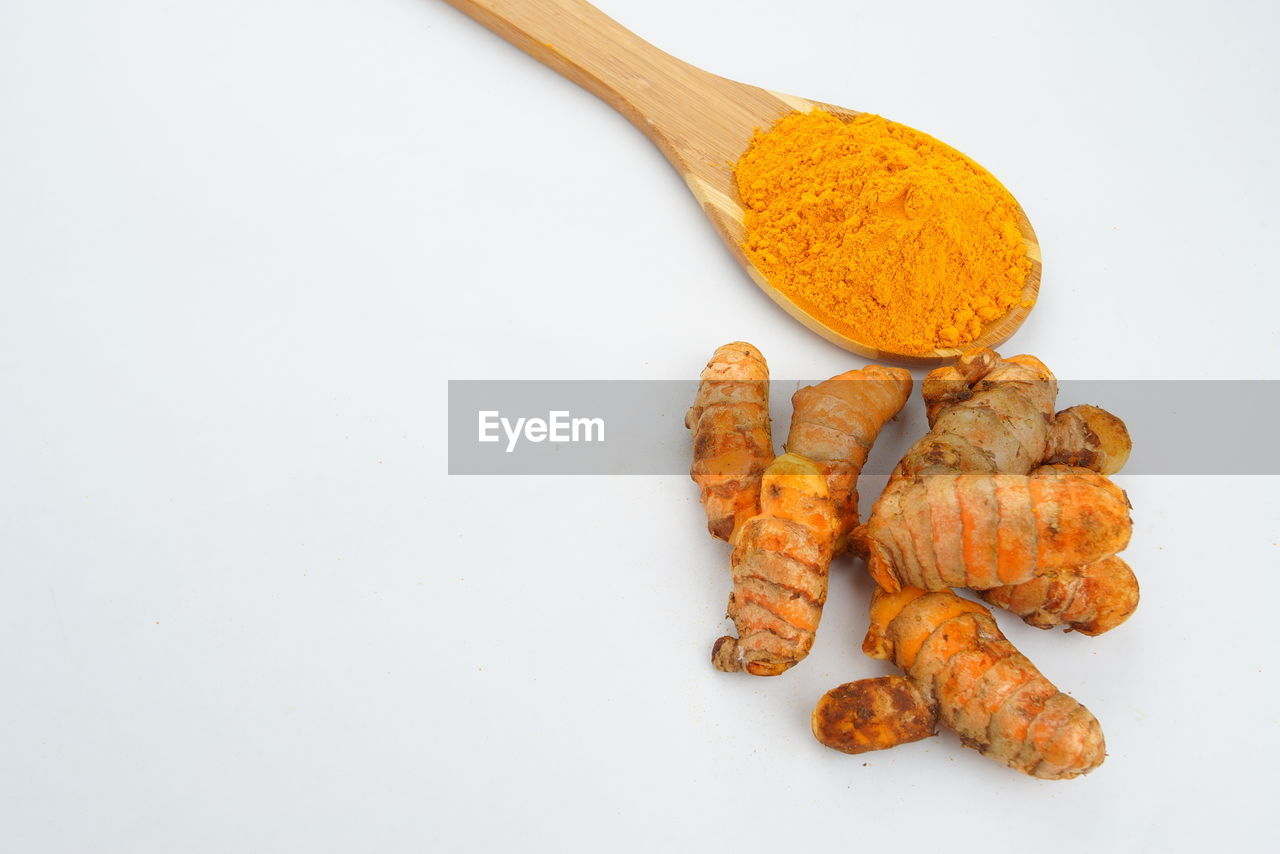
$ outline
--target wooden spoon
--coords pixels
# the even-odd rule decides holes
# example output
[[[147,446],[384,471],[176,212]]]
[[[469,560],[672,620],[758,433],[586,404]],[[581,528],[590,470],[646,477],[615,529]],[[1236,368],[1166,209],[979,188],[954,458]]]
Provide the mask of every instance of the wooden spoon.
[[[953,360],[962,350],[945,348],[921,355],[888,352],[843,333],[819,308],[799,304],[771,285],[745,254],[741,246],[744,237],[743,213],[732,174],[732,165],[743,155],[756,128],[767,128],[786,113],[820,108],[837,115],[855,116],[855,111],[803,98],[773,92],[713,75],[667,54],[649,44],[583,0],[445,0],[546,65],[605,100],[653,140],[684,179],[733,254],[760,288],[796,319],[831,342],[869,359],[931,364]],[[980,336],[965,347],[994,346],[1008,338],[1023,322],[1038,294],[1041,269],[1039,246],[1026,214],[1019,208],[1020,227],[1032,266],[1018,306],[986,326]]]

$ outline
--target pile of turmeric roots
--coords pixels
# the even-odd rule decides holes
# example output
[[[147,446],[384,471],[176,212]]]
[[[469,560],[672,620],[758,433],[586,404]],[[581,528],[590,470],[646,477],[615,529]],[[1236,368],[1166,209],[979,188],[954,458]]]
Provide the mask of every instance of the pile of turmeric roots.
[[[715,641],[711,660],[718,670],[772,677],[792,668],[810,652],[825,602],[831,560],[845,551],[864,558],[876,585],[863,650],[869,656],[894,662],[906,675],[865,679],[833,689],[820,699],[811,717],[815,736],[825,745],[851,754],[882,749],[933,735],[939,719],[979,752],[1036,778],[1063,779],[1090,772],[1106,757],[1099,721],[1081,704],[1058,689],[1005,638],[988,608],[951,590],[963,586],[1033,626],[1099,635],[1121,624],[1138,606],[1138,581],[1118,554],[1128,543],[1132,527],[1127,496],[1106,477],[1123,467],[1132,445],[1123,421],[1095,406],[1075,406],[1056,413],[1057,380],[1041,361],[1025,354],[1006,359],[989,349],[973,349],[926,377],[921,388],[931,430],[898,463],[865,524],[858,519],[857,479],[880,429],[908,402],[913,378],[903,369],[872,365],[796,391],[785,453],[774,458],[769,415],[769,374],[764,356],[752,345],[737,341],[715,350],[685,421],[693,434],[692,478],[699,484],[710,533],[731,543],[732,592],[727,610],[738,634]]]

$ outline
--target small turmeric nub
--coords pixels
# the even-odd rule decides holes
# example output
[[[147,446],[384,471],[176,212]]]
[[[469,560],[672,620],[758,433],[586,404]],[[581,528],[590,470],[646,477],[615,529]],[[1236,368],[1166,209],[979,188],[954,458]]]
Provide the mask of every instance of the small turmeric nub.
[[[826,746],[845,753],[854,754],[886,749],[936,735],[937,716],[935,706],[907,678],[900,676],[885,676],[851,682],[828,691],[818,702],[811,715],[811,727],[816,739]]]
[[[1117,473],[1128,460],[1133,443],[1123,421],[1106,410],[1090,405],[1077,405],[1057,413],[1050,427],[1049,448],[1044,461],[1048,464],[1064,464],[1086,468],[1107,475]]]
[[[1133,614],[1139,602],[1140,593],[1136,576],[1126,562],[1116,555],[1083,566],[1051,571],[1017,585],[993,588],[981,592],[982,598],[991,604],[1011,612],[1033,627],[1045,629],[1062,626],[1089,636],[1099,635],[1121,624]]]

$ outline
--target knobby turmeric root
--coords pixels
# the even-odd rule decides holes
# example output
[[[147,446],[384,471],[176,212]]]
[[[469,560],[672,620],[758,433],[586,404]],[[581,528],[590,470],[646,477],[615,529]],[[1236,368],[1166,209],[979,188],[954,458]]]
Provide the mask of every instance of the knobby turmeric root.
[[[878,584],[890,593],[905,585],[935,590],[956,586],[980,590],[1024,582],[1049,569],[1086,564],[1117,553],[1127,546],[1132,529],[1126,495],[1102,476],[1064,473],[1051,469],[1030,476],[994,474],[923,475],[882,496],[871,519],[857,534],[868,552],[868,568]]]
[[[858,525],[858,504],[857,481],[871,448],[883,425],[897,415],[909,397],[912,385],[911,373],[903,369],[874,365],[858,370],[848,371],[814,386],[801,387],[792,397],[793,412],[786,450],[808,457],[826,477],[839,525],[836,535],[836,554],[844,550],[849,532]]]
[[[1126,562],[1113,555],[1092,563],[1049,571],[1022,583],[988,589],[981,592],[982,597],[989,603],[1009,610],[1034,627],[1046,629],[1061,625],[1090,636],[1099,635],[1123,623],[1136,610],[1139,600],[1139,587],[1136,577]],[[1086,468],[1061,465],[1045,465],[1035,470],[1035,476],[1092,478],[1095,483],[1111,484],[1106,478]],[[1097,410],[1108,417],[1119,421],[1102,410]]]
[[[1122,624],[1135,612],[1140,600],[1140,589],[1136,576],[1125,561],[1114,555],[1091,564],[1050,570],[1026,582],[982,591],[981,595],[988,603],[1011,611],[1033,627],[1047,629],[1060,625],[1090,636],[1102,634]],[[1122,421],[1104,410],[1091,406],[1078,406],[1058,413],[1051,428],[1050,459],[1072,459],[1088,467],[1042,466],[1035,473],[1047,473],[1056,470],[1086,475],[1090,470],[1106,474],[1118,470],[1130,454],[1131,442]]]
[[[1057,392],[1057,381],[1045,365],[1032,356],[1022,355],[1004,359],[990,349],[981,348],[964,352],[955,364],[931,371],[921,385],[931,431],[910,449],[893,473],[895,477],[911,477],[919,474],[984,472],[1027,475],[1044,458]]]
[[[694,458],[690,473],[693,480],[699,485],[710,534],[729,541],[736,526],[759,512],[760,475],[773,458],[768,399],[768,367],[760,351],[746,342],[734,342],[717,349],[703,371],[695,402],[686,415],[685,424],[693,433]]]
[[[901,460],[872,516],[895,503],[894,494],[910,485],[917,474],[978,473],[1025,474],[1045,461],[1083,466],[1107,475],[1120,469],[1128,458],[1132,443],[1122,421],[1099,407],[1082,405],[1053,414],[1058,385],[1052,373],[1036,358],[1023,355],[1005,359],[987,348],[968,350],[954,364],[932,371],[921,384],[931,429]],[[1137,580],[1123,560],[1107,558],[1096,565],[1043,569],[1056,585],[1033,578],[1021,585],[1005,585],[988,600],[994,604],[1018,602],[1017,613],[1033,625],[1043,627],[1060,624],[1094,635],[1119,625],[1137,607]],[[855,547],[864,547],[856,536]]]
[[[811,716],[811,726],[816,739],[826,746],[850,754],[855,754],[884,749],[932,736],[936,733],[937,714],[935,704],[919,691],[909,679],[899,676],[884,676],[856,681],[830,690],[820,699]]]
[[[913,445],[896,466],[883,493],[873,506],[872,519],[884,519],[897,494],[916,482],[919,475],[981,473],[1027,474],[1044,458],[1057,391],[1056,378],[1039,360],[1027,355],[1004,359],[988,348],[976,348],[963,353],[954,364],[933,370],[926,376],[921,389],[931,430]],[[866,526],[853,532],[852,546],[865,557],[867,551]]]
[[[873,658],[891,660],[904,670],[927,703],[935,707],[940,721],[957,732],[966,746],[1029,775],[1046,779],[1067,779],[1089,772],[1105,760],[1105,743],[1099,722],[1084,706],[1055,687],[1004,637],[987,609],[947,591],[930,592],[907,586],[894,593],[876,589],[871,606],[871,625],[862,647]]]
[[[742,670],[757,676],[777,676],[803,659],[811,649],[827,594],[829,565],[832,557],[837,522],[825,478],[815,464],[800,455],[788,453],[778,457],[766,468],[761,481],[760,514],[745,521],[737,533],[731,560],[734,588],[730,597],[727,616],[734,621],[739,637],[722,637],[713,645],[712,662],[720,670],[730,672]]]

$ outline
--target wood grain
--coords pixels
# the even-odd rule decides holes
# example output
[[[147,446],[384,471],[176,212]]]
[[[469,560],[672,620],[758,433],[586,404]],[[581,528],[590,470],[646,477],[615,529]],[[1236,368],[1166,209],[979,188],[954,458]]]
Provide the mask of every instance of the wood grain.
[[[685,181],[728,247],[755,283],[793,317],[827,340],[869,359],[927,365],[953,360],[962,350],[941,348],[925,355],[886,352],[834,329],[815,307],[801,305],[769,284],[743,252],[743,212],[732,174],[732,166],[746,149],[756,128],[769,126],[786,113],[819,107],[835,114],[853,116],[857,111],[732,81],[697,68],[654,47],[583,0],[445,0],[497,34],[610,104],[653,140]],[[988,325],[978,339],[965,347],[995,346],[1009,337],[1021,324],[1031,308],[1020,306]],[[1020,226],[1032,265],[1021,301],[1033,304],[1038,294],[1041,270],[1039,247],[1026,215],[1020,210]]]

